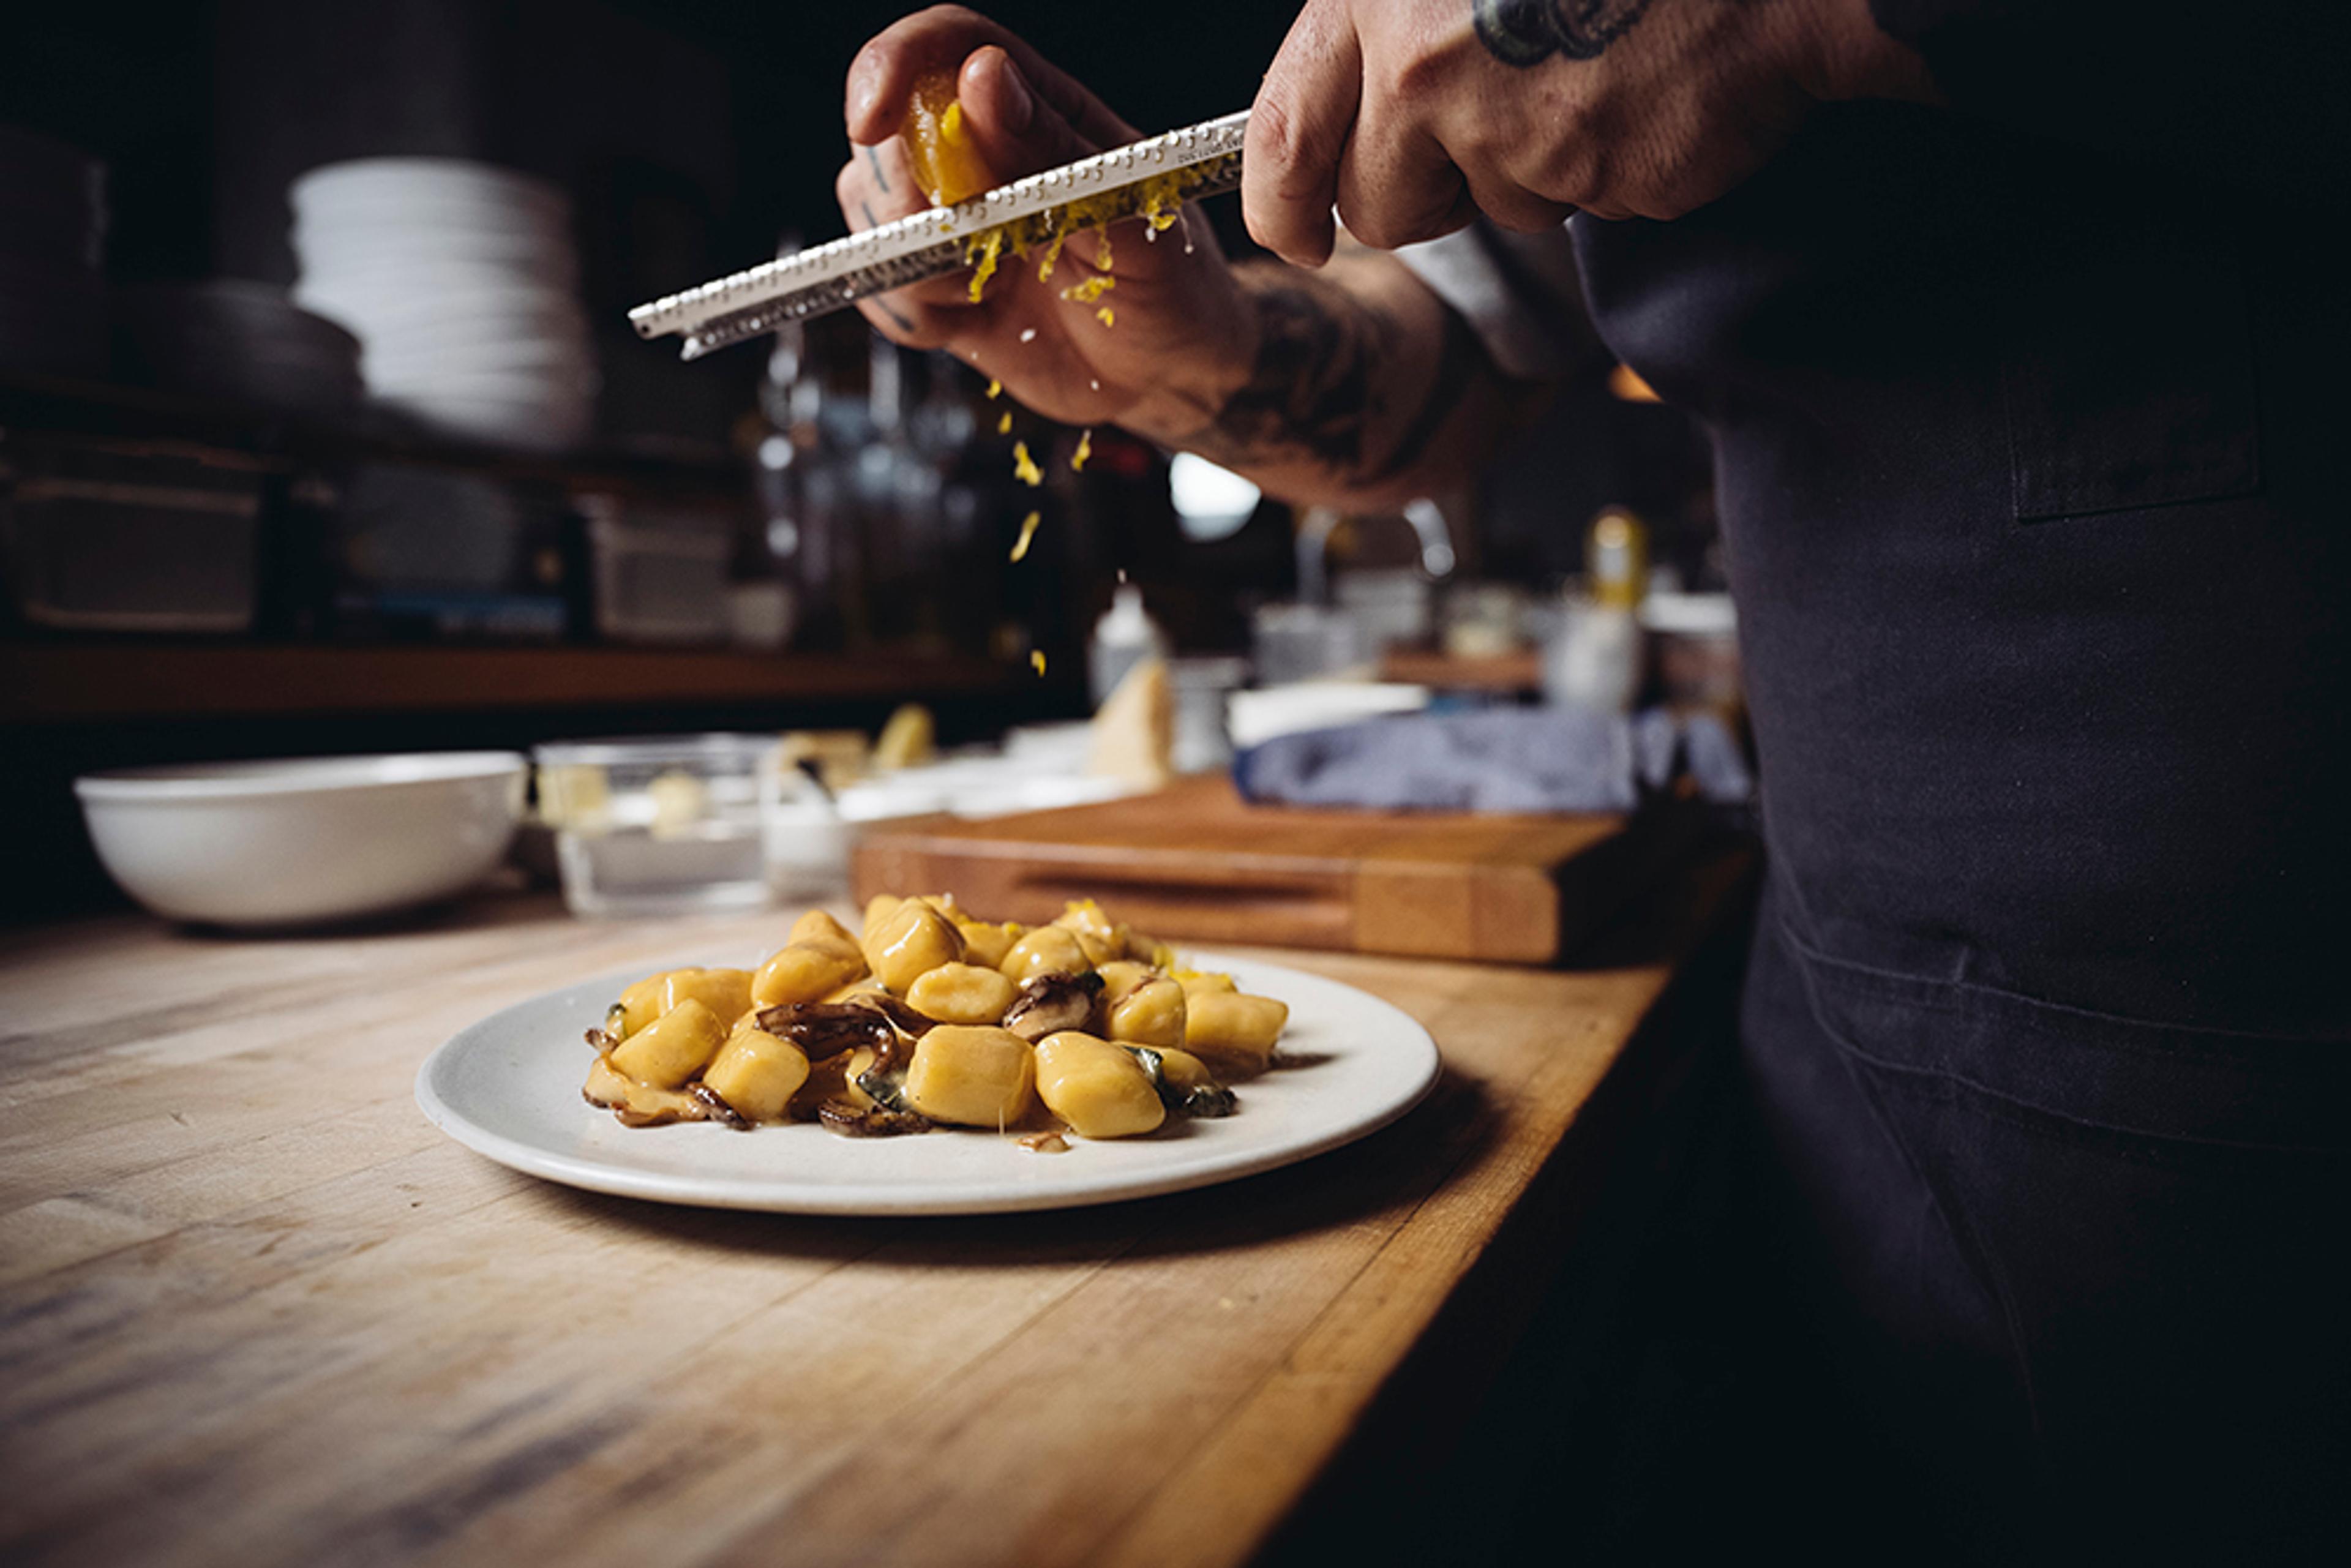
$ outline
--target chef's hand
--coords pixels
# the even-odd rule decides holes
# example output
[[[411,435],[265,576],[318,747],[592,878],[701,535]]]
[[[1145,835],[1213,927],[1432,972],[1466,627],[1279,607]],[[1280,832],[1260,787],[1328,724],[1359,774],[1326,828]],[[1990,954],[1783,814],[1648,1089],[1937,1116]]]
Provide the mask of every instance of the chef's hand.
[[[946,349],[993,378],[1022,403],[1065,423],[1120,423],[1148,431],[1187,431],[1213,414],[1232,375],[1211,348],[1251,340],[1246,303],[1205,219],[1187,207],[1176,225],[1146,242],[1142,223],[1116,225],[1112,258],[1115,287],[1093,300],[1064,299],[1063,290],[1094,275],[1102,247],[1092,233],[1070,239],[1049,281],[1037,277],[1041,256],[1005,254],[977,303],[966,272],[862,300],[859,307],[876,329],[904,345]],[[928,207],[896,140],[916,78],[933,70],[955,70],[963,121],[995,185],[1136,140],[1140,134],[1008,30],[962,6],[940,5],[899,21],[868,43],[853,60],[847,81],[847,129],[853,151],[835,186],[852,229],[863,229]]]
[[[1555,226],[1576,209],[1604,218],[1674,218],[1712,201],[1745,179],[1782,146],[1815,101],[1863,96],[1932,98],[1922,61],[1876,29],[1866,0],[1308,0],[1262,85],[1249,126],[1242,192],[1247,226],[1259,241],[1293,263],[1319,267],[1332,252],[1332,207],[1353,236],[1384,249],[1457,230],[1480,212],[1504,227],[1531,232]]]

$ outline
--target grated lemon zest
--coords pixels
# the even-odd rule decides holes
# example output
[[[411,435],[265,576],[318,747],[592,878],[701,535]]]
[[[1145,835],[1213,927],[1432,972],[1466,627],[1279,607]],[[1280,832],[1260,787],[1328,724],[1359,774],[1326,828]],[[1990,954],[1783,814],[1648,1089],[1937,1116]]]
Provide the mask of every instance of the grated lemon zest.
[[[968,287],[968,297],[976,304],[982,300],[984,286],[997,270],[1006,236],[1004,229],[997,226],[970,236],[965,242],[964,258],[967,264],[975,264]]]
[[[1029,550],[1042,517],[1040,511],[1031,511],[1025,518],[1019,537],[1010,552],[1009,560],[1015,563],[1022,561]]]
[[[999,434],[1009,434],[1012,424],[1012,415],[1010,411],[1007,410],[1000,416],[997,428]]]
[[[1124,217],[1140,216],[1154,235],[1176,224],[1190,192],[1226,170],[1224,160],[1158,174],[1127,187],[1071,202],[981,232],[965,240],[967,261],[980,262],[1008,246],[1024,259],[1042,246],[1037,276],[1040,282],[1050,281],[1067,240],[1077,233],[1094,230],[1101,246],[1096,271],[1106,274],[1111,265],[1109,225]],[[991,252],[987,242],[991,235],[1001,235]],[[1089,302],[1100,293],[1085,297]]]
[[[1081,472],[1091,455],[1091,441],[1092,432],[1090,428],[1082,432],[1070,465],[1073,472]]]
[[[1014,450],[1015,462],[1014,472],[1016,478],[1033,487],[1041,485],[1042,473],[1031,457],[1025,442],[1017,442]]]
[[[1032,650],[1030,660],[1031,666],[1035,674],[1040,677],[1045,674],[1047,664],[1045,653],[1040,650]]]

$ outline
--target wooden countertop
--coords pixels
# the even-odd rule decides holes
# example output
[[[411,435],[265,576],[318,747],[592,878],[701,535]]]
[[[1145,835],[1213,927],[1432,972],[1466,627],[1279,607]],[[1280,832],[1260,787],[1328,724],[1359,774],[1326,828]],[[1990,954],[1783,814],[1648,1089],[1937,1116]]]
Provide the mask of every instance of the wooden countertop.
[[[412,1102],[414,1071],[434,1044],[491,1010],[580,975],[687,950],[734,951],[783,928],[780,916],[632,924],[574,923],[543,897],[490,897],[412,928],[298,940],[206,938],[129,916],[0,939],[0,1557],[11,1563],[1237,1563],[1468,1412],[1606,1172],[1601,1106],[1657,1055],[1661,997],[1737,904],[1747,864],[1734,854],[1691,873],[1571,969],[1534,970],[1339,955],[1278,956],[1389,998],[1431,1028],[1447,1060],[1437,1093],[1401,1123],[1349,1149],[1224,1187],[1102,1208],[979,1219],[872,1221],[684,1210],[576,1192],[508,1173],[442,1137]]]

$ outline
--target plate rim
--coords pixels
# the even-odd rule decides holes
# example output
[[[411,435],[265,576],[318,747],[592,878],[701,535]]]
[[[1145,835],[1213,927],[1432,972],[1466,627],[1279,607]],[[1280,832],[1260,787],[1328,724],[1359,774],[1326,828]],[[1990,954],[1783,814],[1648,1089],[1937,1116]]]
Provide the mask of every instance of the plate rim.
[[[1377,1133],[1406,1115],[1427,1098],[1443,1074],[1442,1054],[1428,1029],[1395,1003],[1345,981],[1238,954],[1185,949],[1188,966],[1237,966],[1276,980],[1292,976],[1339,988],[1392,1016],[1407,1030],[1426,1061],[1412,1086],[1376,1109],[1299,1142],[1238,1153],[1231,1160],[1173,1172],[1137,1171],[1074,1188],[1021,1191],[992,1186],[967,1198],[911,1186],[905,1197],[875,1199],[872,1187],[817,1188],[786,1183],[757,1184],[632,1169],[546,1149],[486,1127],[444,1097],[434,1082],[434,1071],[472,1048],[481,1030],[513,1013],[545,1005],[565,991],[606,981],[601,972],[525,997],[476,1019],[437,1045],[419,1065],[413,1085],[417,1106],[435,1128],[468,1150],[512,1171],[577,1189],[683,1207],[827,1217],[894,1219],[1029,1212],[1097,1207],[1219,1186],[1317,1157]],[[611,970],[611,975],[642,977],[642,964]]]

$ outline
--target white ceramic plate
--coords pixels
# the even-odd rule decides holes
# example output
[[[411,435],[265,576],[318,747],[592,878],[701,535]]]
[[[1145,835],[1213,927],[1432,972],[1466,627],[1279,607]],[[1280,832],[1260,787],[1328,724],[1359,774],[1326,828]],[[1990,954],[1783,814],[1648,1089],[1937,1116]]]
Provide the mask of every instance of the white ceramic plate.
[[[1280,1049],[1290,1063],[1236,1087],[1240,1110],[1228,1119],[1179,1120],[1147,1138],[1094,1142],[1071,1137],[1066,1154],[1031,1154],[1009,1136],[953,1128],[892,1139],[850,1140],[805,1123],[735,1132],[708,1123],[630,1130],[580,1097],[591,1053],[582,1038],[625,984],[654,970],[644,965],[540,995],[487,1017],[441,1045],[419,1070],[415,1094],[428,1119],[467,1147],[518,1171],[581,1188],[687,1205],[805,1213],[896,1216],[1009,1212],[1099,1204],[1196,1188],[1289,1165],[1363,1137],[1401,1116],[1426,1094],[1438,1076],[1438,1052],[1427,1031],[1395,1006],[1337,981],[1250,959],[1190,954],[1197,967],[1232,972],[1242,989],[1284,999],[1292,1011]]]

